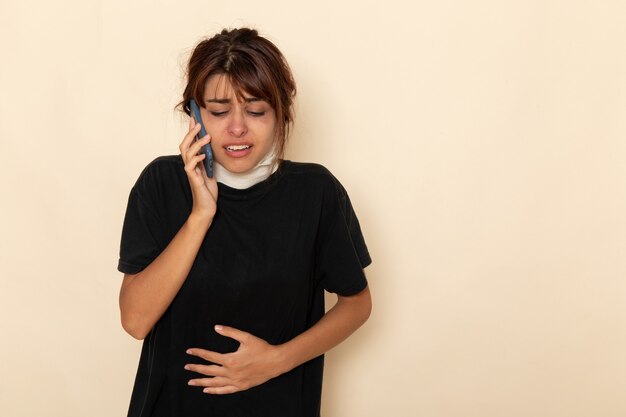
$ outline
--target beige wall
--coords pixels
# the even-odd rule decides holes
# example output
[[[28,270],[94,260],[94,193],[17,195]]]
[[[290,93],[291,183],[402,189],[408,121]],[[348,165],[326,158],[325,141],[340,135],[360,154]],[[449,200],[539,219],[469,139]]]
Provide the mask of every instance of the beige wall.
[[[422,416],[435,417],[532,417],[622,416],[626,414],[626,269],[624,258],[626,247],[626,7],[622,1],[405,1],[295,2],[286,0],[222,2],[190,1],[3,1],[0,5],[0,164],[2,205],[0,251],[0,415],[13,417],[32,416],[92,417],[125,415],[140,348],[119,326],[117,296],[121,275],[116,269],[120,231],[128,192],[143,166],[157,155],[175,153],[185,125],[171,109],[179,99],[183,62],[194,42],[224,26],[254,25],[276,42],[290,60],[299,84],[298,121],[288,154],[291,159],[321,162],[331,169],[348,188],[375,262],[368,271],[375,303],[373,317],[357,334],[328,355],[323,412],[326,417]]]

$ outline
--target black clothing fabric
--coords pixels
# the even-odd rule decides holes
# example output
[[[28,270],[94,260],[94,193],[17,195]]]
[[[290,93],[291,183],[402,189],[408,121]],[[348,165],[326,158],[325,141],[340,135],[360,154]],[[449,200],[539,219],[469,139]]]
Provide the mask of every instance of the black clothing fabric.
[[[187,386],[188,379],[203,376],[183,369],[186,363],[204,363],[201,359],[187,355],[186,348],[198,347],[223,353],[237,351],[238,341],[218,335],[213,329],[215,324],[230,326],[248,332],[275,345],[288,341],[312,326],[324,315],[324,290],[347,296],[360,292],[368,285],[363,270],[371,261],[357,218],[345,190],[334,176],[321,165],[283,161],[279,169],[265,181],[243,190],[235,189],[219,183],[218,209],[184,284],[167,310],[144,341],[128,415],[132,417],[184,416],[257,417],[319,417],[323,368],[323,355],[265,383],[238,393],[222,395],[203,394],[201,387]],[[131,275],[140,272],[159,255],[183,225],[192,210],[192,194],[180,155],[158,157],[144,169],[130,193],[122,234],[118,270]]]

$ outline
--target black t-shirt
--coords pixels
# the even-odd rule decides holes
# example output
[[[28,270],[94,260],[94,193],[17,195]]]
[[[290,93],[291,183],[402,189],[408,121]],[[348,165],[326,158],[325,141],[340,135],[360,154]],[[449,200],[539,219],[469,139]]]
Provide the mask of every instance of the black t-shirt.
[[[222,395],[203,394],[202,388],[188,386],[186,381],[202,375],[182,369],[186,363],[202,363],[201,359],[187,355],[186,348],[198,347],[223,353],[237,351],[238,341],[218,335],[212,328],[216,324],[235,327],[275,344],[287,342],[313,325],[324,315],[324,290],[347,296],[360,292],[368,285],[363,270],[371,261],[357,219],[345,190],[333,175],[321,165],[283,161],[278,170],[265,181],[243,190],[235,189],[219,183],[218,209],[184,284],[167,310],[144,341],[128,416],[305,417],[319,417],[323,367],[323,355],[265,383],[238,393]],[[122,234],[118,271],[130,274],[138,273],[153,261],[174,237],[189,216],[192,206],[192,196],[181,155],[158,157],[144,169],[130,193]]]

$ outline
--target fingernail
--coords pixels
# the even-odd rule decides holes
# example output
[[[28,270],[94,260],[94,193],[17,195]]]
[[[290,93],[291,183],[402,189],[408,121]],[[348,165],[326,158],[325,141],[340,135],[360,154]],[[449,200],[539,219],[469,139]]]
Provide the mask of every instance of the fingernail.
[[[189,365],[185,365],[184,368],[185,370],[189,370],[190,368],[190,366]]]
[[[221,331],[223,330],[223,326],[221,325],[215,325],[215,330],[217,331]]]
[[[189,382],[188,380],[188,385],[189,385],[193,386],[197,384],[196,383],[194,380],[190,380]]]
[[[192,354],[192,350],[191,349],[187,349],[189,350],[186,350],[187,355],[188,354]]]

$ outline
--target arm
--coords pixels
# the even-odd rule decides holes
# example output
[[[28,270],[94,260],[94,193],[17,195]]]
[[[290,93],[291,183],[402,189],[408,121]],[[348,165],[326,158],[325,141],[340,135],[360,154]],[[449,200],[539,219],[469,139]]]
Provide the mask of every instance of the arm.
[[[163,252],[142,271],[134,275],[125,274],[122,284],[119,298],[122,326],[130,335],[137,339],[144,339],[169,306],[187,277],[204,237],[211,223],[210,219],[205,218],[191,214],[179,231]]]
[[[285,344],[279,346],[282,358],[282,374],[328,351],[343,341],[368,320],[372,307],[369,286],[362,291],[355,295],[346,297],[338,295],[338,301],[315,325]]]
[[[251,334],[225,326],[216,326],[216,331],[224,336],[230,337],[240,342],[240,347],[236,352],[224,354],[197,348],[189,349],[187,353],[217,364],[213,365],[189,364],[184,368],[210,377],[189,380],[189,385],[205,387],[203,392],[211,394],[226,394],[248,389],[291,370],[301,364],[326,352],[343,341],[367,320],[371,311],[371,295],[367,286],[362,292],[348,297],[339,296],[337,302],[315,325],[286,343],[274,346]]]
[[[169,306],[186,279],[206,233],[212,222],[215,214],[218,194],[217,184],[214,178],[208,179],[201,161],[205,158],[205,154],[198,155],[200,147],[211,142],[208,135],[200,140],[192,142],[199,130],[200,124],[196,124],[190,119],[189,131],[179,147],[191,188],[193,203],[191,214],[172,240],[162,252],[142,271],[133,275],[125,274],[121,287],[119,298],[122,326],[130,335],[138,339],[144,339]]]

